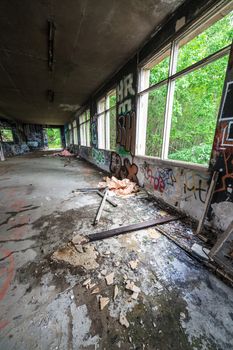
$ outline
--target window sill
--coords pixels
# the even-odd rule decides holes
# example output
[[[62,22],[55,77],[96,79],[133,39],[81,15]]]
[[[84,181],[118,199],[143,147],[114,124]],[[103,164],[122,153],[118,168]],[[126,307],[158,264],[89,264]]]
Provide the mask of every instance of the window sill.
[[[207,165],[204,165],[192,163],[188,163],[183,161],[179,161],[166,159],[166,160],[156,157],[149,156],[143,155],[135,155],[135,158],[141,158],[148,162],[152,161],[158,165],[165,166],[179,167],[187,169],[191,169],[193,170],[205,172],[207,174],[209,173],[209,169]]]

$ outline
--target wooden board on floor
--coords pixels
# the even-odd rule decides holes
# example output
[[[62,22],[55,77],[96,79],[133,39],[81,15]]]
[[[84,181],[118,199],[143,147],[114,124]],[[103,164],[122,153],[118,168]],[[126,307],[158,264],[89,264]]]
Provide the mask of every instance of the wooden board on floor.
[[[127,233],[134,231],[140,230],[154,226],[159,225],[161,225],[169,222],[178,220],[182,218],[181,216],[177,217],[173,216],[168,216],[162,218],[150,220],[135,224],[124,226],[117,228],[104,231],[95,233],[90,235],[88,235],[88,240],[91,241],[95,241],[100,240]]]

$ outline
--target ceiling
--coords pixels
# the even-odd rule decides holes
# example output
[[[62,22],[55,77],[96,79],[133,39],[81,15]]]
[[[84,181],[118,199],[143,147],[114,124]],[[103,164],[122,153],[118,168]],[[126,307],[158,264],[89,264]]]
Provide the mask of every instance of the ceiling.
[[[84,104],[88,97],[92,93],[132,55],[159,23],[175,10],[184,0],[71,0],[67,1],[45,0],[24,0],[18,1],[0,0],[0,116],[3,116],[31,123],[62,125],[69,119],[73,109]],[[56,26],[54,38],[53,52],[54,62],[52,72],[48,66],[48,22],[51,18]],[[49,102],[49,95],[48,90],[54,91],[53,102]]]

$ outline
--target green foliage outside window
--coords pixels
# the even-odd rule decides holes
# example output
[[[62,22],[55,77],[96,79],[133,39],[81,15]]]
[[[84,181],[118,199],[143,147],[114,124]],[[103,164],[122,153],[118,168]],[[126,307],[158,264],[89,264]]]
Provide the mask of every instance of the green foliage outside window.
[[[228,54],[221,58],[201,68],[187,74],[175,80],[175,89],[172,114],[172,122],[170,135],[169,152],[169,159],[179,160],[203,164],[208,164],[211,152],[217,117],[228,59]],[[231,43],[233,36],[233,12],[232,12],[220,20],[179,49],[177,71],[183,69],[226,46]],[[167,87],[165,85],[148,93],[148,112],[146,150],[146,154],[152,156],[161,156],[161,150],[163,139],[162,127],[163,129]],[[154,84],[166,78],[168,70],[169,58],[167,57],[150,70],[150,85]]]
[[[1,127],[0,129],[0,133],[1,137],[0,142],[2,138],[3,143],[4,142],[12,142],[14,141],[13,136],[12,130],[9,128],[5,128]]]

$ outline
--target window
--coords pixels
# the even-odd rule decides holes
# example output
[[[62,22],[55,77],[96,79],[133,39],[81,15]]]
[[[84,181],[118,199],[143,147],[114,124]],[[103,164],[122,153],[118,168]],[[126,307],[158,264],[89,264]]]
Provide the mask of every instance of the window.
[[[110,150],[115,150],[116,146],[116,90],[111,90],[106,96],[99,100],[97,106],[98,128],[98,148]]]
[[[12,129],[10,128],[4,127],[0,127],[0,142],[2,139],[2,142],[12,142],[14,141],[13,136]]]
[[[90,147],[90,111],[88,108],[84,113],[79,116],[80,132],[80,141],[82,146],[86,146]]]
[[[166,47],[142,69],[139,84],[139,119],[137,129],[138,138],[137,147],[138,154],[158,157],[164,159],[183,161],[207,165],[209,162],[215,130],[218,113],[233,34],[233,13],[227,4],[227,7],[196,24],[192,28]]]
[[[77,145],[78,143],[78,137],[77,126],[77,122],[75,119],[73,122],[73,136],[74,144]]]

